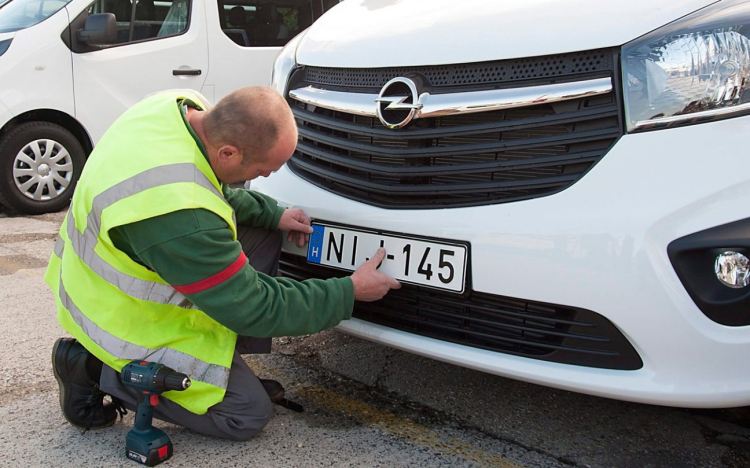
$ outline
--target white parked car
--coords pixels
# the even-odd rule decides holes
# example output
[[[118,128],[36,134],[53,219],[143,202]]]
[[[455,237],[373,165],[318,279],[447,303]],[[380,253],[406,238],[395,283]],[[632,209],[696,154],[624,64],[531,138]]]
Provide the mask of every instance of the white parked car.
[[[253,185],[287,205],[303,208],[313,219],[316,231],[306,252],[286,245],[281,270],[296,279],[346,274],[383,244],[389,256],[380,268],[402,280],[405,286],[377,303],[355,305],[354,319],[341,323],[340,329],[361,337],[470,368],[550,386],[624,400],[687,407],[726,407],[750,404],[750,294],[747,257],[750,253],[750,159],[746,148],[750,127],[750,2],[730,0],[634,0],[620,3],[591,0],[529,0],[522,2],[383,0],[349,0],[334,8],[283,49],[274,67],[273,85],[287,96],[299,124],[299,142],[295,155],[280,172]]]
[[[201,92],[211,103],[240,86],[267,83],[272,64],[282,45],[339,0],[37,0],[13,0],[0,9],[0,202],[14,210],[33,214],[57,210],[67,205],[87,155],[107,128],[124,110],[151,93],[170,88],[188,88]]]

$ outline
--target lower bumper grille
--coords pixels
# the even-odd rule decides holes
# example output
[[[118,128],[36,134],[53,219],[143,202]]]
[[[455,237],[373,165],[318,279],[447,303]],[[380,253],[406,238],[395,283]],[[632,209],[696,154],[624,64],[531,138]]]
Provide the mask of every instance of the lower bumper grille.
[[[462,295],[404,284],[400,290],[393,290],[382,300],[371,303],[356,302],[353,317],[407,332],[477,348],[554,362],[591,367],[622,370],[635,370],[642,367],[642,361],[630,343],[611,322],[599,314],[585,309],[516,299],[471,291]],[[281,275],[299,280],[346,276],[346,273],[308,264],[303,257],[282,253],[279,269]]]

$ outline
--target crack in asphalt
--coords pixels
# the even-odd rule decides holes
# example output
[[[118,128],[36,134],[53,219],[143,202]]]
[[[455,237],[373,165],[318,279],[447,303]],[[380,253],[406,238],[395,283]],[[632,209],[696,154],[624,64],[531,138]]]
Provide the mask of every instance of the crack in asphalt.
[[[381,381],[387,374],[388,369],[391,363],[391,359],[393,355],[393,349],[387,349],[385,357],[385,361],[382,368],[378,374],[375,379],[374,387],[381,389],[385,389],[383,385],[381,385]]]

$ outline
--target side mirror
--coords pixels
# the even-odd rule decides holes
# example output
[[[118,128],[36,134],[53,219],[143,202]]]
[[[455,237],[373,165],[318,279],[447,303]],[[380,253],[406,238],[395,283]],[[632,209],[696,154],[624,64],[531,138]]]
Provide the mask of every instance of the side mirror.
[[[84,28],[78,31],[78,39],[85,44],[92,46],[99,46],[115,44],[117,41],[117,29],[115,15],[112,13],[101,13],[89,16],[85,22]]]

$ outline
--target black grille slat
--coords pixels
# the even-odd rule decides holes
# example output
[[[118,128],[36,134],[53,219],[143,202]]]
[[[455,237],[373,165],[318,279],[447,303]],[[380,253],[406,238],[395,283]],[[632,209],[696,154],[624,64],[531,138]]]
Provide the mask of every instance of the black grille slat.
[[[348,113],[289,100],[300,132],[298,147],[288,164],[292,172],[327,191],[370,205],[394,209],[423,209],[477,206],[518,201],[552,195],[568,188],[587,173],[609,150],[623,133],[620,87],[615,65],[618,61],[616,48],[568,54],[484,63],[424,67],[373,69],[327,69],[312,67],[301,67],[291,79],[293,89],[311,85],[322,90],[376,94],[387,81],[397,76],[409,76],[423,83],[424,90],[433,94],[469,93],[491,89],[523,88],[610,78],[614,84],[610,93],[499,110],[414,119],[406,128],[393,130],[382,125],[378,118]]]
[[[561,346],[527,339],[525,340],[480,332],[470,331],[472,330],[458,329],[463,333],[476,337],[480,337],[492,341],[504,342],[516,344],[548,350],[561,350],[571,352],[587,353],[611,357],[619,355],[616,351],[601,350],[571,346]],[[431,326],[446,330],[453,330],[449,326],[438,323],[435,323]],[[551,335],[549,332],[547,335]]]
[[[557,332],[550,330],[545,330],[544,332],[539,334],[570,338],[588,341],[605,342],[609,342],[609,340],[605,337],[590,336],[574,333]],[[514,330],[539,333],[539,329],[534,327],[509,324],[504,324],[502,328]],[[446,318],[465,319],[464,315],[450,313],[437,310],[430,310],[431,313],[439,317]],[[495,323],[492,320],[473,317],[471,321],[491,327]]]
[[[499,311],[495,308],[484,306],[477,304],[473,304],[472,307],[476,312],[480,312],[492,314],[500,314],[507,316],[525,320],[533,320],[537,322],[548,322],[544,325],[553,327],[559,325],[583,327],[591,327],[595,326],[593,322],[578,320],[569,320],[548,316],[543,316],[527,312],[515,312],[508,310]],[[440,303],[455,308],[465,307],[465,303],[459,299],[453,299],[450,297],[446,296],[440,298]]]
[[[439,190],[432,193],[422,193],[420,198],[408,197],[398,197],[383,195],[379,193],[371,192],[368,199],[370,204],[378,206],[390,203],[395,199],[403,200],[400,204],[400,208],[408,209],[411,208],[423,208],[427,206],[441,206],[447,204],[454,207],[466,207],[487,204],[489,200],[500,200],[503,202],[508,202],[533,198],[535,194],[534,190],[512,192],[509,196],[506,192],[501,192],[497,194],[487,195],[483,194],[479,196],[467,194],[445,194]],[[357,190],[336,182],[331,184],[332,190],[334,189],[343,196],[347,196],[351,198],[355,198]]]
[[[359,170],[377,174],[400,174],[414,176],[427,175],[442,175],[480,173],[529,169],[592,161],[598,159],[600,152],[592,151],[567,154],[542,158],[526,159],[490,162],[460,163],[451,165],[417,166],[385,166],[381,164],[370,163],[321,149],[300,141],[298,148],[318,160],[336,164]]]
[[[328,129],[357,134],[358,136],[396,140],[403,140],[444,138],[458,135],[462,136],[533,128],[551,125],[557,125],[601,119],[618,116],[618,109],[614,106],[609,106],[605,108],[592,108],[574,113],[565,113],[529,118],[520,123],[513,121],[499,121],[495,122],[433,128],[408,128],[395,132],[384,127],[367,127],[336,118],[311,112],[298,107],[293,108],[294,116],[304,124],[314,124]]]
[[[527,301],[471,291],[461,294],[404,284],[401,289],[391,291],[382,300],[368,303],[355,302],[353,317],[415,334],[497,352],[517,355],[547,361],[607,369],[632,370],[641,368],[643,364],[637,353],[618,329],[604,317],[586,309]],[[282,276],[298,279],[340,277],[349,273],[306,263],[305,258],[283,252],[278,270]]]
[[[384,184],[360,179],[332,171],[324,167],[318,166],[308,162],[296,161],[295,166],[304,168],[308,172],[316,174],[338,183],[346,184],[352,187],[364,187],[373,192],[385,194],[391,193],[396,194],[437,194],[448,195],[465,193],[470,194],[480,190],[487,193],[523,189],[556,188],[564,185],[578,178],[576,174],[534,179],[490,182],[451,184],[439,185],[435,184],[429,185],[405,184]]]
[[[322,143],[333,146],[343,151],[366,152],[373,155],[402,157],[403,158],[417,158],[447,156],[467,154],[474,154],[482,152],[494,152],[547,147],[553,144],[557,145],[564,144],[582,143],[601,140],[607,138],[616,138],[619,134],[618,130],[606,129],[600,129],[575,133],[524,139],[520,138],[508,141],[501,141],[489,143],[480,143],[449,146],[437,146],[426,148],[383,148],[365,144],[346,139],[312,131],[302,126],[299,130],[299,137],[318,143]]]

